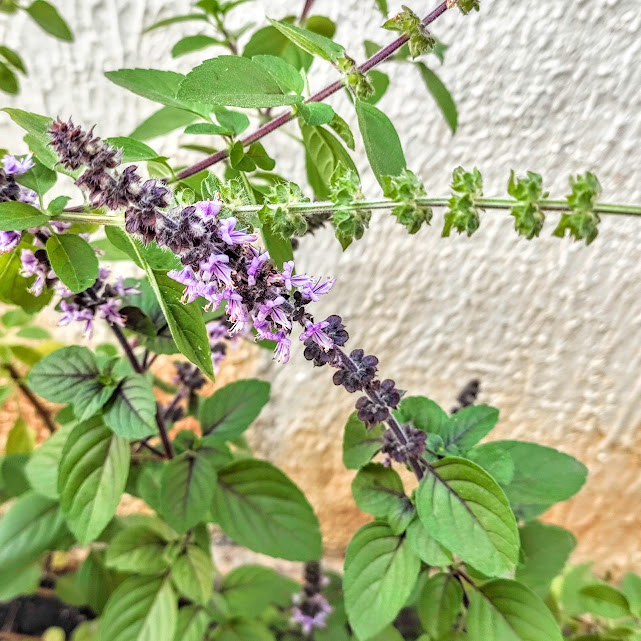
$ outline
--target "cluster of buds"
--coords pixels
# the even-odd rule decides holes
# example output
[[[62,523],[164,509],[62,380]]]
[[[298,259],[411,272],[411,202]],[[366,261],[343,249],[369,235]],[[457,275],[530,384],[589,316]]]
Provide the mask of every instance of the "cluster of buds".
[[[179,386],[176,394],[172,401],[163,409],[164,413],[164,417],[166,421],[173,423],[183,418],[185,413],[184,409],[180,404],[183,399],[187,399],[187,406],[190,408],[196,399],[196,392],[205,385],[206,380],[199,369],[193,364],[186,362],[175,362],[176,374],[173,382]]]
[[[87,339],[92,337],[95,318],[100,318],[115,326],[124,327],[127,318],[120,313],[123,298],[141,293],[133,287],[126,287],[121,276],[113,283],[108,282],[110,273],[108,269],[101,268],[97,279],[93,285],[82,292],[75,294],[59,283],[57,287],[57,293],[61,296],[60,307],[62,314],[58,324],[62,326],[68,325],[73,322],[79,322],[84,324],[84,335]]]
[[[466,384],[457,397],[457,405],[451,409],[451,414],[455,414],[464,408],[473,405],[477,400],[480,390],[480,381],[477,379],[473,379]]]
[[[255,334],[258,339],[275,341],[275,360],[285,363],[289,360],[292,333],[297,324],[302,330],[298,337],[305,344],[304,357],[318,366],[329,365],[337,369],[333,382],[351,392],[363,392],[356,404],[359,417],[368,427],[387,421],[400,445],[407,450],[405,457],[418,458],[425,443],[413,442],[406,426],[400,426],[390,411],[397,408],[403,394],[390,379],[381,380],[376,376],[378,359],[357,349],[348,354],[342,349],[349,337],[340,316],[334,315],[317,322],[307,309],[331,289],[335,279],[317,279],[305,274],[295,274],[293,261],[285,262],[281,270],[276,267],[267,252],[261,252],[255,245],[257,234],[239,227],[235,217],[222,218],[223,203],[218,197],[168,211],[155,210],[152,218],[141,208],[128,207],[126,222],[128,230],[141,236],[144,242],[155,241],[159,246],[168,248],[179,257],[183,269],[170,271],[168,275],[184,286],[183,303],[205,300],[205,309],[224,307],[228,321],[224,329],[232,336]],[[110,154],[97,152],[95,138],[81,136],[71,122],[63,129],[76,140],[91,140],[91,157],[113,158]],[[70,145],[63,135],[59,120],[52,145],[63,152],[61,162],[69,166],[67,156]],[[118,201],[94,194],[95,200],[115,209]],[[139,183],[134,167],[127,167],[130,182]],[[220,339],[214,331],[214,340]]]
[[[294,596],[294,607],[292,613],[292,623],[300,625],[304,636],[310,636],[314,629],[325,629],[328,615],[333,611],[321,590],[329,584],[327,577],[323,576],[318,562],[309,562],[305,564],[304,584],[301,593]]]

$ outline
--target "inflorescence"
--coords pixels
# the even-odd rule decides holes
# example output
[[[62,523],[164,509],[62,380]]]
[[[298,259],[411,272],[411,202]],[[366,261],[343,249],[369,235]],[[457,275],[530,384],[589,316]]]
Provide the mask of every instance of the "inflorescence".
[[[183,267],[167,274],[184,286],[183,302],[203,301],[205,309],[216,308],[224,304],[231,335],[254,333],[257,339],[275,341],[275,359],[284,363],[289,360],[292,334],[296,326],[302,328],[298,338],[305,344],[304,357],[318,366],[330,365],[338,370],[334,376],[334,383],[360,395],[356,403],[359,417],[369,428],[385,420],[391,429],[385,451],[398,462],[416,462],[424,447],[424,434],[398,424],[391,411],[398,407],[402,394],[391,379],[381,380],[377,377],[378,358],[358,349],[347,353],[342,349],[349,337],[340,316],[334,315],[317,322],[307,308],[332,289],[334,279],[317,279],[305,274],[295,274],[293,261],[288,261],[278,270],[267,252],[262,252],[254,246],[258,235],[239,227],[235,217],[221,217],[224,203],[217,198],[163,211],[169,204],[171,192],[161,181],[149,180],[142,184],[134,166],[129,166],[120,174],[112,173],[119,155],[111,146],[68,122],[57,121],[51,127],[52,143],[64,165],[73,170],[84,164],[87,168],[76,183],[90,191],[91,202],[114,209],[126,206],[125,221],[127,231],[140,237],[146,243],[153,241],[177,254]]]
[[[329,584],[328,578],[322,575],[320,564],[316,561],[305,563],[304,577],[305,581],[301,593],[294,595],[294,607],[292,611],[292,623],[299,624],[305,637],[310,635],[314,629],[325,629],[328,615],[332,612],[332,608],[322,593],[322,589]]]

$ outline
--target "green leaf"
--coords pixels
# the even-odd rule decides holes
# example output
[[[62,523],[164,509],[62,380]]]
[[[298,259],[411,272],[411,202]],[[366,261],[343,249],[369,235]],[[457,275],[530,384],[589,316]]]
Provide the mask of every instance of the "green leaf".
[[[26,10],[33,20],[46,32],[61,40],[70,42],[74,40],[73,35],[66,22],[60,15],[55,7],[43,0],[35,0]]]
[[[23,175],[17,176],[17,182],[26,187],[34,191],[41,196],[47,193],[55,184],[57,180],[57,176],[56,172],[43,165],[40,161],[36,160],[33,167]]]
[[[458,125],[458,111],[455,103],[450,93],[438,76],[422,62],[415,62],[416,66],[418,67],[427,89],[432,95],[443,115],[453,134],[456,132]]]
[[[406,167],[406,162],[398,135],[393,125],[388,117],[376,107],[357,99],[355,104],[359,127],[364,143],[367,156],[371,167],[378,181],[382,186],[383,176],[398,176]]]
[[[269,19],[271,24],[287,38],[300,48],[314,56],[333,62],[337,61],[344,53],[344,48],[329,38],[309,30],[284,21]]]
[[[436,567],[446,567],[452,563],[452,557],[451,553],[432,537],[420,519],[421,518],[415,517],[408,527],[406,532],[406,536],[408,544],[425,564]]]
[[[176,72],[147,69],[121,69],[113,71],[106,72],[105,76],[114,83],[136,94],[166,106],[192,112],[205,117],[209,117],[210,107],[201,103],[188,101],[177,97],[178,89],[185,76]]]
[[[269,400],[270,392],[270,384],[256,379],[245,379],[227,385],[200,403],[199,419],[203,436],[212,435],[223,440],[230,440],[242,434],[258,416]]]
[[[180,301],[183,287],[165,274],[154,271],[146,261],[138,246],[131,237],[127,236],[130,247],[145,271],[149,282],[156,296],[177,347],[190,361],[196,365],[213,380],[214,376],[208,335],[203,317],[198,307],[192,304],[185,305]]]
[[[66,538],[68,534],[58,502],[34,493],[29,493],[23,495],[17,500],[0,520],[0,566],[4,574],[8,569],[28,562],[36,558],[45,551],[53,550],[62,538]]]
[[[394,620],[410,595],[420,571],[421,563],[418,557],[409,546],[406,539],[395,535],[387,525],[381,522],[376,521],[360,528],[348,546],[345,562],[344,587],[346,612],[351,626],[356,636],[362,641],[366,641],[381,631]]]
[[[177,23],[188,21],[207,21],[207,16],[203,13],[192,13],[194,14],[178,15],[158,21],[145,29],[142,33],[147,33],[153,30]]]
[[[330,195],[330,189],[331,179],[340,163],[347,169],[352,171],[358,176],[353,160],[340,142],[330,131],[321,127],[313,127],[299,120],[299,125],[302,133],[306,152],[306,161],[308,172],[308,178],[316,196],[321,199],[328,199]],[[314,173],[309,173],[311,168]]]
[[[441,435],[447,448],[453,446],[462,452],[469,450],[492,430],[498,421],[499,411],[495,408],[485,405],[472,405],[463,408],[449,418],[440,435]]]
[[[202,34],[197,34],[199,35],[188,36],[181,39],[174,45],[171,51],[172,58],[174,58],[215,45],[219,45],[224,44],[224,41]]]
[[[184,133],[189,134],[219,135],[233,135],[233,131],[225,127],[211,123],[196,123],[186,127]]]
[[[301,491],[285,474],[269,463],[252,459],[235,461],[221,469],[218,474],[218,483],[213,502],[213,516],[225,533],[238,543],[254,551],[293,561],[307,561],[321,558],[321,539],[318,521],[311,506]],[[258,530],[261,536],[255,536]]]
[[[112,245],[129,256],[137,265],[143,269],[145,263],[155,270],[164,271],[181,268],[181,263],[177,256],[170,251],[158,246],[155,240],[146,245],[134,237],[126,233],[123,229],[113,226],[109,226],[104,229],[108,239]]]
[[[281,270],[285,261],[293,260],[293,251],[290,239],[285,239],[273,231],[272,227],[268,221],[264,221],[261,230],[261,236],[266,249],[269,253],[273,263]]]
[[[232,570],[223,579],[220,591],[226,602],[232,615],[244,618],[253,618],[258,616],[270,605],[285,607],[291,605],[293,595],[300,590],[300,585],[295,581],[279,574],[270,568],[259,565],[243,565]]]
[[[552,580],[562,572],[576,543],[576,539],[569,531],[557,526],[532,521],[520,527],[519,531],[520,535],[522,555],[522,561],[517,568],[515,578],[530,588],[541,598],[545,598],[549,591]]]
[[[394,411],[394,416],[402,423],[409,423],[414,427],[429,434],[436,434],[441,436],[445,433],[447,424],[450,418],[446,412],[435,402],[425,397],[416,396],[403,398],[397,410]]]
[[[123,581],[109,598],[99,624],[99,641],[173,641],[177,620],[177,599],[167,578],[144,576],[132,576]]]
[[[364,423],[358,419],[357,412],[352,412],[345,427],[343,442],[343,462],[346,468],[351,469],[358,469],[370,462],[373,457],[380,451],[383,442],[382,437],[385,430],[384,424],[380,424],[368,430]]]
[[[26,465],[25,472],[31,486],[37,493],[52,499],[59,498],[58,485],[58,476],[61,457],[67,439],[73,428],[73,423],[61,427],[46,440],[42,444],[33,454]]]
[[[220,625],[216,628],[211,636],[211,641],[275,641],[275,638],[267,627],[262,623],[255,621],[231,620]]]
[[[216,118],[220,125],[227,129],[232,130],[235,135],[239,135],[249,127],[250,122],[248,117],[243,113],[242,113],[220,107],[216,109]]]
[[[60,466],[58,484],[61,508],[65,515],[68,525],[81,544],[86,544],[96,539],[113,517],[125,487],[129,470],[130,452],[128,441],[114,434],[98,419],[93,419],[75,427],[68,438],[63,451]]]
[[[352,492],[357,506],[362,510],[378,518],[386,521],[394,534],[402,534],[406,529],[415,514],[415,508],[411,501],[405,494],[403,483],[397,472],[378,463],[370,463],[359,470],[352,483]]]
[[[111,137],[104,140],[115,148],[122,150],[122,163],[128,163],[142,161],[153,160],[158,158],[159,154],[150,147],[142,142],[131,137]]]
[[[46,225],[49,218],[40,211],[31,205],[16,201],[8,201],[6,202],[0,202],[0,230],[5,231],[20,231],[35,227]]]
[[[495,444],[503,449],[511,456],[515,464],[515,472],[512,482],[503,489],[518,515],[530,505],[540,506],[542,512],[553,503],[566,500],[578,492],[583,485],[587,476],[587,468],[576,459],[555,449],[532,443],[516,441],[496,441]]]
[[[20,416],[19,416],[8,434],[5,447],[5,453],[7,456],[17,454],[31,454],[35,448],[36,440],[36,434],[34,429]]]
[[[169,525],[179,532],[184,532],[204,519],[213,498],[216,485],[216,471],[208,458],[201,452],[186,451],[165,464],[160,487],[160,498],[162,514]]]
[[[380,101],[380,100],[388,89],[390,82],[389,76],[381,71],[375,69],[368,72],[367,77],[375,91],[369,96],[363,100],[368,103],[373,105]]]
[[[156,402],[151,381],[148,377],[138,374],[130,374],[121,381],[104,409],[103,417],[107,426],[118,435],[126,438],[139,439],[149,436],[157,432],[156,415]]]
[[[351,130],[345,120],[335,113],[333,118],[329,125],[338,135],[343,141],[349,149],[353,151],[355,148],[355,142]]]
[[[619,618],[631,615],[630,606],[627,599],[623,593],[611,586],[606,584],[593,584],[581,588],[580,594],[588,598],[587,605],[590,613],[609,618]]]
[[[488,576],[499,576],[512,575],[515,569],[519,552],[519,540],[516,522],[505,496],[496,482],[479,467],[465,459],[445,458],[430,466],[420,484],[416,494],[416,504],[420,519],[433,537],[463,560]]]
[[[74,411],[78,419],[83,420],[90,417],[105,404],[113,392],[115,385],[106,385],[100,380],[101,374],[96,357],[88,348],[81,346],[69,346],[55,351],[41,359],[31,370],[28,377],[29,385],[35,393],[48,400],[59,403],[70,403],[74,405]]]
[[[631,610],[635,616],[638,616],[641,611],[641,578],[636,574],[629,572],[622,578],[622,589],[629,603]]]
[[[170,539],[167,534],[166,527],[160,527],[160,522],[150,517],[146,523],[125,528],[114,536],[111,540],[107,549],[105,562],[107,566],[119,571],[141,574],[156,574],[165,571],[168,567],[168,563],[164,555],[165,550]]]
[[[468,636],[470,641],[552,641],[562,641],[562,636],[558,626],[547,606],[527,587],[515,581],[498,579],[487,583],[469,593],[470,603],[467,619]]]
[[[591,569],[592,563],[588,562],[576,566],[569,569],[564,575],[560,593],[560,598],[562,609],[569,616],[583,616],[589,607],[589,597],[581,594],[581,588],[595,583],[599,580],[592,574]]]
[[[207,612],[203,609],[193,605],[179,608],[174,641],[203,641],[204,636],[210,621]]]
[[[197,118],[196,114],[176,107],[162,107],[137,126],[128,137],[143,141],[165,135],[168,133],[191,123]]]
[[[256,55],[271,55],[276,56],[286,61],[297,69],[303,69],[308,70],[314,60],[313,56],[304,51],[297,46],[278,30],[272,26],[267,26],[256,31],[252,36],[243,51],[243,56],[250,59]]]
[[[27,71],[23,61],[20,55],[16,51],[5,46],[0,46],[0,56],[4,57],[7,62],[15,68],[22,73],[26,75]]]
[[[42,570],[40,561],[36,561],[18,568],[13,569],[11,573],[3,577],[2,585],[0,583],[0,601],[4,602],[11,601],[16,597],[37,592],[39,588]]]
[[[84,240],[75,234],[66,234],[62,235],[54,234],[47,241],[46,245],[47,253],[53,269],[62,282],[74,293],[82,292],[94,284],[98,276],[99,264],[93,248]]]
[[[316,102],[310,102],[308,103],[301,103],[297,108],[306,123],[311,126],[318,126],[332,123],[336,115],[332,107],[326,103]]]
[[[8,498],[21,496],[30,490],[29,485],[25,472],[26,465],[30,457],[26,454],[14,454],[0,459],[0,500],[4,501]]]
[[[285,61],[281,58],[270,55],[257,55],[252,58],[252,61],[265,68],[278,84],[284,93],[293,92],[299,95],[304,91],[304,83],[303,78],[296,68]]]
[[[423,588],[417,606],[418,614],[423,627],[433,638],[440,639],[451,632],[459,616],[463,601],[463,590],[458,580],[450,574],[440,573],[429,578]]]
[[[14,95],[19,92],[19,85],[18,80],[14,72],[4,62],[0,61],[0,90],[6,93]]]
[[[301,97],[284,94],[279,85],[270,73],[262,66],[246,58],[239,56],[220,56],[205,62],[191,71],[180,84],[178,95],[180,99],[206,102],[219,105],[249,108],[260,107],[272,107],[295,104],[302,101]]]
[[[189,545],[173,564],[171,572],[172,579],[179,593],[194,602],[203,605],[207,603],[213,590],[214,574],[214,567],[210,556],[196,545]]]
[[[465,457],[472,461],[481,467],[486,471],[502,486],[508,485],[512,480],[514,476],[515,465],[513,460],[505,450],[493,442],[489,442],[480,445],[465,453]]]

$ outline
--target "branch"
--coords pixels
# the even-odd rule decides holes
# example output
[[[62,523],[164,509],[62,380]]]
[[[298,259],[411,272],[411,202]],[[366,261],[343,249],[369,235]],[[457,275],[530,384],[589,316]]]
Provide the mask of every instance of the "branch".
[[[408,41],[408,35],[403,35],[379,51],[357,68],[361,73],[365,73],[390,57]],[[243,145],[247,146],[267,135],[293,119],[295,112],[291,110],[267,122],[242,140]],[[193,175],[225,159],[228,155],[228,150],[222,150],[175,174],[179,180]],[[339,80],[329,85],[309,98],[304,102],[321,102],[344,87],[343,83]],[[426,26],[432,23],[450,7],[447,1],[442,3],[423,20],[422,24]]]
[[[132,348],[124,334],[121,328],[117,325],[109,323],[110,326],[113,332],[123,349],[135,372],[140,374],[143,373],[143,369],[134,353]]]
[[[37,413],[45,424],[48,430],[52,433],[56,431],[56,427],[49,412],[24,382],[16,369],[9,363],[4,363],[3,365],[11,378],[33,406]]]
[[[335,204],[328,201],[306,202],[294,204],[288,206],[289,211],[302,213],[311,218],[316,215],[331,213],[336,210],[355,210],[359,209],[380,210],[386,210],[394,208],[398,203],[391,199],[378,199],[376,200],[362,200],[349,203]],[[122,214],[110,216],[99,215],[68,210],[50,218],[55,220],[123,227],[125,218]],[[592,211],[599,214],[641,216],[641,206],[624,204],[608,203],[596,203]],[[509,210],[519,202],[513,199],[487,198],[479,198],[474,201],[480,209],[497,210]],[[569,211],[568,201],[544,199],[539,201],[542,210],[549,211]],[[414,199],[417,204],[432,207],[449,207],[449,197],[423,197]],[[235,214],[250,214],[258,212],[263,205],[247,205],[229,209]]]

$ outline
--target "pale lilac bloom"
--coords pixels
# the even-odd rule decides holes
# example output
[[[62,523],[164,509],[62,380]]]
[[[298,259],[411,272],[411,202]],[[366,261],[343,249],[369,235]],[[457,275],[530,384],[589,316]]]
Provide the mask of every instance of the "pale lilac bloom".
[[[20,273],[23,277],[28,278],[35,275],[37,277],[33,284],[28,290],[35,296],[39,296],[42,292],[46,281],[47,274],[44,267],[36,257],[32,251],[24,248],[21,253],[21,268]]]
[[[125,286],[123,277],[121,275],[112,287],[115,292],[120,296],[126,297],[124,296],[138,295],[142,293],[141,291],[136,288],[132,286]]]
[[[226,312],[231,321],[235,323],[239,321],[243,323],[249,320],[248,310],[242,302],[242,297],[232,289],[228,288],[222,292],[222,298],[227,301]]]
[[[181,302],[188,304],[195,301],[198,298],[205,295],[203,289],[204,291],[204,284],[200,282],[197,282],[193,285],[187,285],[185,288],[181,297]],[[208,309],[214,303],[211,303],[205,307]]]
[[[6,174],[12,175],[19,175],[25,173],[34,166],[32,158],[32,154],[28,154],[22,161],[13,156],[6,154],[2,159],[2,161]]]
[[[296,288],[305,287],[312,281],[311,277],[304,274],[298,275],[293,275],[294,265],[294,261],[286,261],[283,266],[282,275],[283,281],[285,286],[288,291],[291,291],[292,287]]]
[[[35,235],[32,241],[32,244],[37,247],[45,247],[46,241],[52,234],[50,230],[46,227],[34,227],[27,230],[30,233]]]
[[[91,237],[91,233],[87,232],[89,233],[79,233],[78,236],[87,242],[89,242]]]
[[[231,267],[228,266],[229,258],[226,254],[220,254],[216,255],[212,255],[205,261],[200,263],[200,267],[202,271],[201,276],[202,280],[207,281],[214,277],[222,283],[228,286],[232,284],[232,272]]]
[[[320,296],[328,293],[335,282],[335,277],[325,282],[317,281],[314,285],[310,282],[303,287],[302,295],[314,302],[318,301]]]
[[[20,186],[20,192],[18,197],[18,201],[28,204],[32,204],[36,202],[38,198],[37,194],[34,190],[27,188],[23,186]]]
[[[270,260],[270,256],[268,252],[263,252],[265,253],[254,256],[251,261],[247,268],[248,280],[248,285],[253,286],[256,284],[256,277],[261,270],[263,266],[266,262]]]
[[[303,613],[300,607],[293,607],[292,622],[300,624],[304,635],[309,635],[315,629],[325,629],[328,615],[332,612],[332,608],[322,594],[315,594],[306,601],[315,605],[318,611],[313,615]]]
[[[112,325],[117,325],[123,327],[125,326],[125,319],[119,312],[121,301],[117,299],[111,299],[97,307],[100,316]]]
[[[228,337],[228,329],[225,324],[215,320],[210,322],[206,326],[210,342],[217,342],[224,338]]]
[[[93,332],[93,323],[94,317],[90,310],[86,309],[80,310],[76,304],[67,302],[63,300],[60,304],[63,314],[59,320],[58,325],[63,326],[78,321],[85,323],[85,328],[83,333],[86,338],[91,339]]]
[[[60,281],[58,281],[55,286],[55,293],[61,298],[67,298],[73,296],[74,292],[69,289]]]
[[[277,343],[274,354],[274,358],[276,361],[284,364],[288,362],[290,354],[291,341],[282,330],[276,333],[273,338]]]
[[[209,200],[196,202],[193,206],[195,207],[198,213],[204,221],[214,218],[219,214],[222,208],[223,203],[220,200],[217,199],[213,200]]]
[[[11,231],[0,231],[0,254],[8,253],[14,250],[19,243],[21,238],[21,232]]]
[[[311,338],[316,343],[325,351],[329,351],[333,346],[333,340],[322,330],[330,324],[326,321],[322,321],[317,323],[309,323],[306,328],[300,336],[300,340],[303,341]]]
[[[260,305],[258,318],[264,319],[271,318],[273,322],[289,329],[292,327],[291,323],[285,312],[281,307],[285,302],[284,297],[280,296],[272,300],[267,300],[264,304]]]
[[[109,269],[102,267],[99,268],[98,280],[104,281],[108,279],[111,273]]]
[[[198,281],[191,267],[188,266],[183,269],[179,271],[173,270],[168,271],[167,275],[174,280],[181,284],[187,286],[191,286],[196,285]]]
[[[223,351],[217,350],[213,350],[211,353],[212,363],[213,369],[215,374],[217,374],[223,361],[225,360],[226,355]]]
[[[270,324],[265,319],[261,319],[258,315],[258,317],[254,318],[254,328],[256,329],[257,335],[260,339],[265,340],[272,340],[273,336]]]
[[[220,235],[223,241],[229,245],[250,243],[257,240],[257,234],[248,234],[242,231],[234,229],[237,221],[235,217],[230,217],[220,221],[219,228]]]
[[[73,224],[69,222],[65,222],[61,221],[51,220],[49,223],[56,233],[61,234],[67,231]]]

